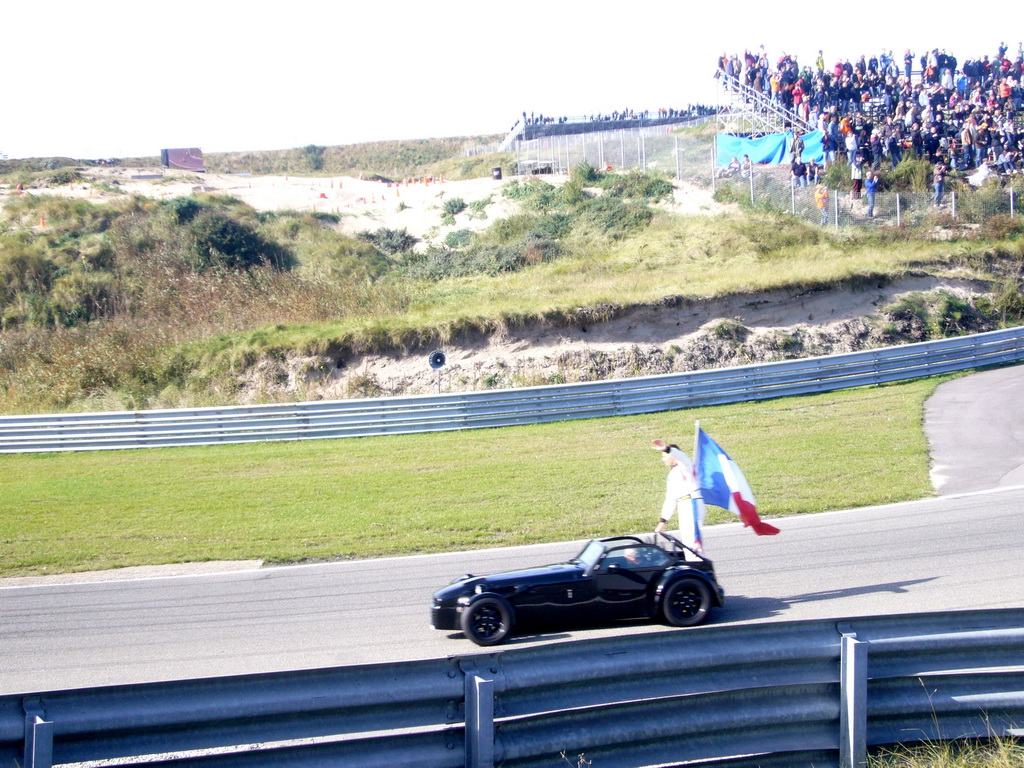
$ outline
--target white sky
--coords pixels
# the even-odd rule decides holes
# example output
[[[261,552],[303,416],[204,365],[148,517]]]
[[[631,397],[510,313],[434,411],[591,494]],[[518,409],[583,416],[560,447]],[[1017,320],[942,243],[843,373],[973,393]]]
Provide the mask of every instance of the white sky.
[[[713,100],[712,75],[717,55],[765,45],[771,58],[786,51],[808,65],[821,47],[828,63],[882,50],[945,48],[961,60],[994,54],[1001,39],[1015,52],[1024,29],[1017,11],[994,15],[1002,23],[963,23],[967,16],[898,2],[854,11],[845,3],[685,2],[664,0],[611,4],[565,0],[494,4],[485,0],[367,0],[346,2],[315,0],[267,5],[216,0],[49,2],[14,1],[0,15],[5,32],[0,151],[13,158],[57,155],[86,158],[156,155],[161,148],[198,146],[207,152],[273,149],[382,140],[505,133],[522,111],[561,115],[677,107]]]

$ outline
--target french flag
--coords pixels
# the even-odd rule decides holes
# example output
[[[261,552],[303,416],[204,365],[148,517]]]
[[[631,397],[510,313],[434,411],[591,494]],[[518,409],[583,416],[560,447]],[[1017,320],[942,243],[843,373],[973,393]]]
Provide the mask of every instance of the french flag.
[[[774,535],[780,532],[778,528],[761,521],[757,513],[755,500],[749,485],[739,467],[714,440],[698,427],[697,434],[696,471],[703,498],[705,502],[728,510],[739,516],[746,527],[751,527],[757,535]]]

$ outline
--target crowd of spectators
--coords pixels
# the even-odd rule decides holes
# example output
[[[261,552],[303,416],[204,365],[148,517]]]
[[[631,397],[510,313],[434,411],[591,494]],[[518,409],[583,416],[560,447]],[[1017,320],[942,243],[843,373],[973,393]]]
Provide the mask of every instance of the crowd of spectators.
[[[653,112],[649,110],[636,111],[626,108],[608,113],[593,113],[586,115],[572,117],[560,116],[556,117],[540,114],[522,112],[522,121],[524,125],[560,124],[586,122],[604,122],[634,120],[699,117],[714,115],[719,111],[717,107],[699,104],[689,105],[684,109],[668,108],[660,108]]]
[[[995,54],[959,62],[951,52],[936,48],[920,56],[908,49],[899,57],[890,50],[852,61],[845,59],[828,66],[821,50],[813,64],[800,66],[795,58],[784,54],[772,62],[762,48],[718,59],[719,74],[731,76],[803,119],[806,124],[823,132],[826,165],[839,156],[877,171],[884,162],[897,165],[907,151],[938,165],[963,171],[981,170],[1007,174],[1024,172],[1021,158],[1024,150],[1022,71],[1024,67],[1024,45],[1019,44],[1015,55],[1001,42]]]

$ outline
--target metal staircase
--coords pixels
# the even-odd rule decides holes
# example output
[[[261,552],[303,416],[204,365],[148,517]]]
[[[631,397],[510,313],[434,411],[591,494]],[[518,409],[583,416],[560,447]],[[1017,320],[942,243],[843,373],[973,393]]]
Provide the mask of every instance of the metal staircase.
[[[499,147],[498,152],[505,152],[510,151],[515,141],[523,135],[525,128],[525,124],[522,118],[519,118]]]
[[[730,124],[736,125],[742,120],[748,121],[755,136],[784,132],[793,129],[805,133],[816,129],[792,111],[774,102],[763,93],[744,84],[735,77],[731,76],[720,70],[718,74],[719,82],[725,93],[730,109],[718,114],[718,122],[724,125],[728,133]]]

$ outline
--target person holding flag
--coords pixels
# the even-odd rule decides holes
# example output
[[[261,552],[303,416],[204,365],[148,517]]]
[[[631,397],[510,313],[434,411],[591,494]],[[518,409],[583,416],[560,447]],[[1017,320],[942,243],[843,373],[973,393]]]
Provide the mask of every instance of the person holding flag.
[[[654,440],[653,447],[663,453],[662,462],[670,469],[666,481],[666,492],[656,532],[664,531],[673,514],[678,514],[679,524],[678,538],[698,553],[703,551],[701,532],[706,513],[706,509],[693,465],[688,457],[674,444],[667,444],[661,440]]]
[[[705,501],[728,510],[739,516],[745,527],[751,527],[757,535],[774,535],[780,532],[778,528],[760,520],[752,491],[739,467],[717,443],[701,429],[697,421],[693,464],[677,445],[670,445],[661,440],[653,440],[653,447],[664,453],[662,460],[670,468],[666,489],[666,495],[656,532],[662,532],[674,511],[679,513],[680,531],[679,538],[698,552],[703,552],[701,529],[706,514]]]

